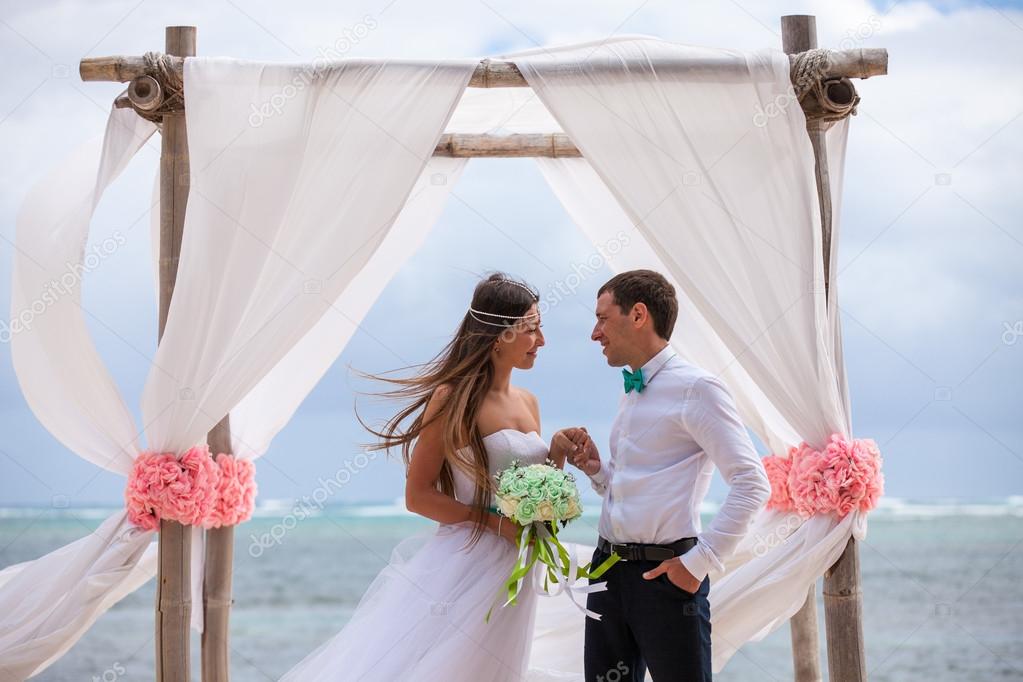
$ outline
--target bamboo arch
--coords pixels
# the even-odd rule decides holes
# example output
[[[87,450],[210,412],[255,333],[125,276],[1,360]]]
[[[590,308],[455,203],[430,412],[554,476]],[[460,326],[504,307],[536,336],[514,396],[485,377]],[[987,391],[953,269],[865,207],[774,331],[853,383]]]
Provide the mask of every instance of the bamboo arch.
[[[159,303],[159,332],[162,336],[174,288],[189,188],[189,159],[181,78],[185,58],[196,55],[196,27],[184,26],[166,27],[164,54],[86,58],[79,63],[83,81],[131,82],[114,103],[161,123]],[[815,88],[797,87],[815,157],[815,173],[822,220],[825,286],[829,285],[832,218],[825,132],[836,115],[847,115],[859,99],[851,80],[887,74],[888,51],[874,48],[829,52]],[[190,592],[190,545],[187,526],[164,520],[160,526],[156,608],[156,679],[161,682],[187,682],[190,675],[189,621],[192,608]],[[830,678],[839,682],[866,681],[858,546],[851,538],[839,560],[825,574],[823,588]],[[201,650],[202,680],[209,682],[229,680],[229,624],[234,531],[231,526],[208,531],[202,605],[205,622]],[[564,132],[517,135],[445,134],[433,153],[440,157],[577,157],[583,155]],[[805,604],[790,620],[795,679],[800,682],[821,680],[815,585],[811,585]],[[807,15],[782,16],[782,47],[789,56],[794,79],[802,56],[817,48],[815,17]],[[469,88],[529,87],[514,63],[483,59],[469,81]],[[212,452],[230,452],[230,422],[228,414],[206,437]]]

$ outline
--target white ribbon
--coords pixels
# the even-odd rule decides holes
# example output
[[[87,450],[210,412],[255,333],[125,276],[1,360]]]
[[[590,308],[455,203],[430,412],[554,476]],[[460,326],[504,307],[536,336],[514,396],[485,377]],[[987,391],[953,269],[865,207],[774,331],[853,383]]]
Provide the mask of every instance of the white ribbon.
[[[541,585],[539,575],[536,576],[534,588],[537,592],[548,596],[555,597],[564,592],[576,607],[587,616],[599,621],[602,615],[588,609],[577,601],[576,595],[587,595],[591,593],[606,591],[608,588],[606,580],[597,583],[578,585],[578,561],[574,546],[565,548],[569,555],[569,569],[568,576],[562,581],[556,581],[557,588],[551,592]],[[537,524],[539,539],[546,540],[554,537],[543,524]]]
[[[534,531],[533,524],[527,524],[523,529],[519,545],[516,566],[525,566],[528,562],[528,555],[530,547],[529,541],[531,535]],[[521,590],[523,582],[528,574],[528,572],[517,580],[515,595],[518,595]],[[502,608],[509,605],[515,597],[510,597],[502,606]]]

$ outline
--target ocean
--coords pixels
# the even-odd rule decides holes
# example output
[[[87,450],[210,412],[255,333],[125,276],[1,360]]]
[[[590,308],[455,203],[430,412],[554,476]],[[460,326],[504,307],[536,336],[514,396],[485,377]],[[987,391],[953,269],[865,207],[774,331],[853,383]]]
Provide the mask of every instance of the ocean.
[[[870,516],[868,535],[860,549],[868,678],[878,682],[966,680],[1023,680],[1023,496],[1002,500],[912,502],[887,498]],[[232,678],[240,682],[274,680],[345,624],[367,585],[386,563],[392,548],[406,537],[431,530],[433,523],[408,514],[398,504],[326,507],[302,518],[293,515],[291,502],[263,503],[254,518],[236,530],[234,598],[231,626]],[[107,612],[67,654],[35,680],[153,680],[154,585],[152,581]],[[56,510],[23,508],[0,509],[0,567],[31,559],[83,536],[114,510],[97,508]],[[788,627],[782,627],[760,642],[748,643],[715,678],[724,681],[792,680],[792,665]],[[597,533],[595,509],[563,531],[563,540],[592,544]],[[199,640],[193,636],[193,679],[199,680]],[[819,603],[822,660],[826,666],[824,607]],[[713,504],[705,507],[704,525],[713,517]]]

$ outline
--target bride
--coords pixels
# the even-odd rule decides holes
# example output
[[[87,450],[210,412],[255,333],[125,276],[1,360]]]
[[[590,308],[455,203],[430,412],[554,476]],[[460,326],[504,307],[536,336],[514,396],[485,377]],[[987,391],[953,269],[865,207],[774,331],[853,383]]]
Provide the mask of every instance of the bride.
[[[563,468],[570,441],[556,433],[556,452],[550,452],[542,437],[538,402],[530,392],[511,384],[512,369],[531,369],[544,342],[536,292],[524,284],[497,273],[480,282],[454,338],[418,377],[386,380],[399,386],[385,395],[410,401],[378,431],[370,429],[380,440],[375,449],[400,447],[407,471],[406,508],[439,524],[424,546],[409,557],[401,558],[401,546],[369,587],[346,626],[286,674],[284,680],[436,681],[469,680],[522,680],[526,675],[535,615],[537,592],[524,586],[515,605],[501,608],[499,600],[488,623],[484,616],[499,597],[515,561],[517,526],[492,507],[493,475],[517,459],[525,464],[542,463],[549,457]]]

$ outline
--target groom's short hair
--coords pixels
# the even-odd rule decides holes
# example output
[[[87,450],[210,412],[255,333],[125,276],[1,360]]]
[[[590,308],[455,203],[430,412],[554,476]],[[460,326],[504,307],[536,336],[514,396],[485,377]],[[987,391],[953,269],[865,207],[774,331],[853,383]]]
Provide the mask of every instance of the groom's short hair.
[[[597,296],[610,292],[615,303],[626,314],[637,303],[644,303],[654,323],[655,332],[664,339],[669,341],[677,318],[678,304],[674,287],[662,274],[646,269],[622,272],[606,282],[599,290]]]

